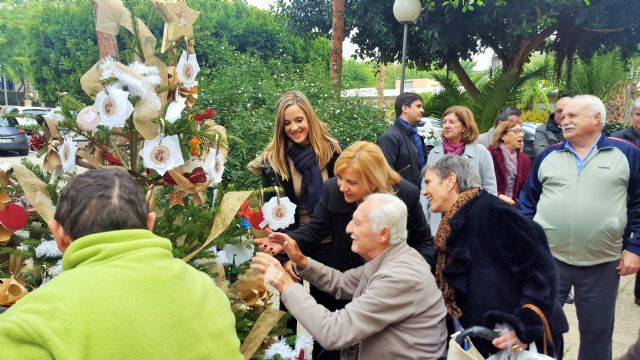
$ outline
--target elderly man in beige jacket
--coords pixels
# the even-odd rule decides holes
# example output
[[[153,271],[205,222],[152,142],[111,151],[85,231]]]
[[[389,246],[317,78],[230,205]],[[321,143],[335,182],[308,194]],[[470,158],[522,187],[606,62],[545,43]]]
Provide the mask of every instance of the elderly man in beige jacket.
[[[317,303],[300,284],[294,282],[276,259],[265,253],[257,253],[253,260],[251,267],[261,273],[266,281],[274,286],[281,294],[281,299],[293,315],[325,349],[341,350],[341,359],[440,359],[444,353],[447,334],[445,319],[446,311],[441,293],[423,257],[406,243],[407,208],[405,204],[395,196],[387,194],[374,194],[369,196],[359,205],[346,229],[352,239],[351,249],[365,260],[366,264],[343,273],[304,256],[294,242],[280,239],[289,257],[297,267],[300,276],[321,290],[332,294],[338,299],[351,299],[344,309],[331,312]]]

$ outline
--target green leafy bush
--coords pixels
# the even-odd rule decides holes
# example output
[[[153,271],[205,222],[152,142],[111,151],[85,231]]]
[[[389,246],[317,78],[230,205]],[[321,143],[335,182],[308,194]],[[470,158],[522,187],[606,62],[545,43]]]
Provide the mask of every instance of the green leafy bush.
[[[229,139],[230,153],[225,172],[227,181],[235,184],[238,189],[252,189],[258,186],[260,180],[246,169],[246,165],[262,151],[272,136],[275,117],[275,106],[278,99],[284,92],[296,89],[306,94],[320,119],[329,125],[331,134],[346,145],[358,140],[376,141],[388,125],[373,106],[355,98],[340,98],[339,92],[329,82],[327,65],[322,58],[303,65],[277,60],[263,60],[254,55],[236,52],[229,44],[210,39],[200,45],[208,47],[209,61],[204,67],[200,83],[200,98],[197,105],[201,107],[210,106],[216,109],[216,122],[226,127]]]

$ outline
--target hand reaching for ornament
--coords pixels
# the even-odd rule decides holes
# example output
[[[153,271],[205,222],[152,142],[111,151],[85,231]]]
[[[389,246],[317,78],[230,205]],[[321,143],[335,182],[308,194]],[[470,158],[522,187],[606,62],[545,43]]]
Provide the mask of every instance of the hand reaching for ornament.
[[[279,261],[272,256],[263,252],[259,252],[252,258],[252,262],[250,268],[256,270],[261,276],[264,282],[273,286],[281,293],[290,285],[294,283],[292,279],[283,268]]]
[[[283,252],[283,240],[282,236],[287,237],[284,239],[291,239],[288,235],[280,233],[272,233],[267,237],[254,239],[253,243],[259,246],[260,250],[273,256]]]

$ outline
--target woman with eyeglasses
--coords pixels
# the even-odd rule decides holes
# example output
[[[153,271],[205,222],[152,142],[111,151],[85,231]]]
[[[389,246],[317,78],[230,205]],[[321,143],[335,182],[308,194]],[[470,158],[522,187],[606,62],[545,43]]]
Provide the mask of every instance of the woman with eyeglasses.
[[[512,206],[515,205],[521,190],[530,172],[530,160],[522,151],[524,144],[524,131],[519,123],[511,121],[504,121],[497,126],[489,150],[493,159],[494,166],[497,185],[498,197]]]
[[[490,194],[497,195],[496,178],[494,170],[493,161],[489,152],[485,146],[475,143],[479,135],[479,131],[472,112],[469,108],[462,106],[452,106],[445,110],[442,119],[442,135],[443,139],[442,144],[433,148],[428,156],[427,165],[431,165],[443,157],[444,155],[451,154],[459,155],[467,159],[476,172],[480,179],[481,188]],[[436,233],[442,214],[433,212],[428,205],[426,210],[430,224],[432,234]]]

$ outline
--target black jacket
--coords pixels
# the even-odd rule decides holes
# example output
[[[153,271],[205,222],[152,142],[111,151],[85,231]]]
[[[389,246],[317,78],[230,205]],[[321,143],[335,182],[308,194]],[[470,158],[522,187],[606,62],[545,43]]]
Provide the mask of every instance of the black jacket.
[[[534,158],[540,154],[549,146],[554,144],[559,143],[564,141],[564,137],[561,129],[556,123],[554,118],[555,114],[552,113],[546,123],[537,127],[535,132],[535,136],[533,146]]]
[[[632,126],[624,129],[618,130],[614,132],[609,136],[612,137],[624,140],[629,142],[637,146],[640,145],[640,137],[635,131]]]
[[[521,308],[523,304],[533,303],[545,314],[550,323],[556,346],[562,351],[562,334],[568,330],[568,324],[558,299],[557,282],[558,277],[555,263],[550,252],[545,234],[540,226],[519,214],[504,202],[482,190],[479,196],[465,204],[450,220],[452,231],[446,242],[446,250],[451,258],[443,270],[444,279],[455,289],[456,301],[463,313],[460,321],[463,327],[483,325],[493,328],[496,323],[505,323],[514,328],[519,339],[526,344],[542,338],[543,330],[542,323],[533,311]],[[488,342],[475,338],[474,343],[484,355],[497,350]]]
[[[379,138],[378,143],[389,165],[399,173],[403,178],[416,186],[420,189],[422,178],[418,155],[410,133],[397,121]],[[425,162],[427,158],[427,153],[423,138],[421,136],[421,151],[423,151]]]
[[[296,240],[302,252],[320,262],[341,271],[345,271],[360,266],[363,262],[359,256],[351,251],[351,237],[346,232],[346,228],[357,206],[346,202],[343,195],[340,191],[335,177],[325,182],[322,196],[308,224],[288,233],[292,238]],[[407,224],[408,234],[407,243],[423,255],[429,264],[433,264],[435,249],[433,243],[433,238],[427,225],[419,200],[419,190],[407,181],[403,180],[396,187],[396,195],[408,206],[408,220]],[[324,244],[320,242],[328,236],[331,236],[332,242]]]
[[[291,170],[289,167],[289,160],[287,156],[286,162],[289,179],[284,181],[266,161],[263,161],[261,165],[261,170],[262,188],[271,189],[275,186],[281,187],[284,191],[284,196],[288,197],[291,202],[295,204],[300,204],[295,193],[291,174]],[[326,166],[327,174],[329,179],[335,176],[334,173],[334,166],[339,154],[334,153],[333,157]],[[296,229],[299,225],[299,217],[296,211],[295,218],[295,222],[286,229],[291,230]],[[266,202],[274,196],[277,195],[273,192],[265,193],[263,201]],[[315,209],[307,209],[310,215]],[[323,189],[319,189],[320,192]]]

